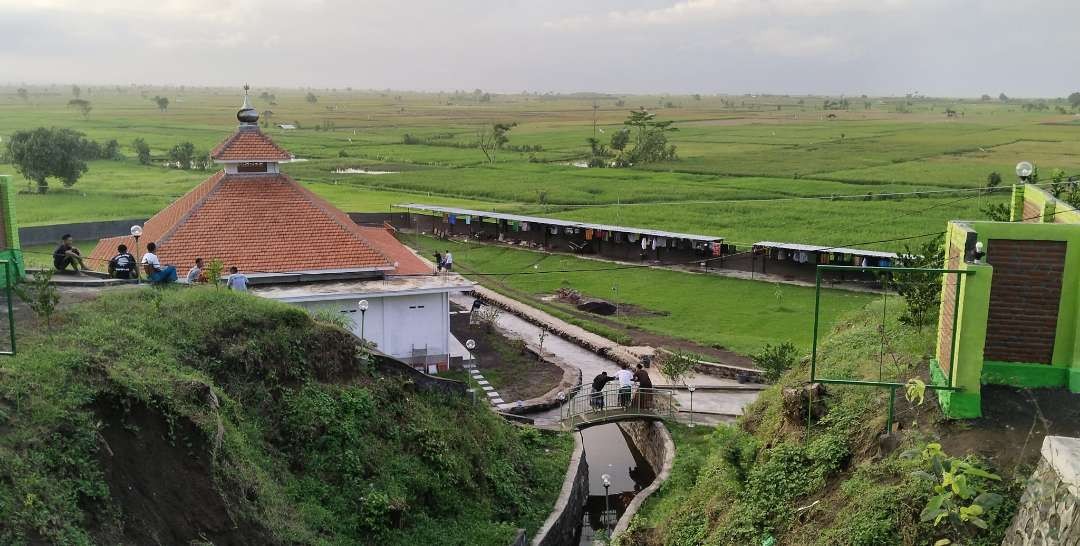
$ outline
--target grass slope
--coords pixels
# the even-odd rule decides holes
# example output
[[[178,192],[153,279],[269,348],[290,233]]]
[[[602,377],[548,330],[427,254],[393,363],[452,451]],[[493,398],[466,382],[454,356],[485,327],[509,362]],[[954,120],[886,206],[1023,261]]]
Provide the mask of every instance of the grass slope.
[[[571,440],[509,425],[490,412],[459,397],[422,393],[402,380],[377,374],[346,332],[314,321],[300,309],[246,295],[208,288],[168,290],[120,289],[63,312],[53,333],[24,333],[19,356],[0,361],[0,542],[5,544],[186,543],[193,541],[241,544],[507,544],[515,527],[538,528],[559,490],[571,446]]]

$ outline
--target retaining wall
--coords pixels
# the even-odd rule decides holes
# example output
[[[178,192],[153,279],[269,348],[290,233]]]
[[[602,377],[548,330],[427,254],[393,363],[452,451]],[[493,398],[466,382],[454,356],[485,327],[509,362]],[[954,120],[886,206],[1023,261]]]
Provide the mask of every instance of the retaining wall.
[[[574,435],[575,444],[561,492],[550,515],[539,529],[531,542],[532,546],[562,546],[574,543],[574,539],[583,516],[589,493],[588,465],[580,436]]]
[[[647,498],[662,486],[670,475],[675,455],[675,445],[669,432],[662,422],[628,421],[617,424],[623,433],[630,439],[656,472],[656,476],[652,483],[633,498],[614,528],[611,536],[616,537],[626,531],[631,521]]]
[[[49,243],[58,243],[61,236],[69,233],[77,240],[89,240],[129,234],[131,225],[143,225],[146,219],[136,219],[114,220],[22,227],[18,229],[20,243],[25,246]]]
[[[1024,493],[1017,513],[1003,540],[1003,546],[1047,546],[1080,544],[1080,508],[1077,503],[1080,492],[1080,439],[1055,436],[1047,436],[1043,442],[1040,461]]]

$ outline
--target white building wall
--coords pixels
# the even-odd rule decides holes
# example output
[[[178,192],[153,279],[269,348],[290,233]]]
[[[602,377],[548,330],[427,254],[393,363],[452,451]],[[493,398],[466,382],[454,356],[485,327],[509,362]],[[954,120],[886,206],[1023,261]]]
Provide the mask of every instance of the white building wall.
[[[376,345],[381,352],[403,359],[411,358],[414,349],[426,349],[428,354],[445,355],[449,353],[449,304],[448,293],[440,293],[398,296],[365,297],[370,306],[363,316],[363,337]],[[360,298],[351,296],[343,299],[298,303],[307,310],[327,309],[347,315],[353,322],[353,332],[360,337],[362,317],[357,305]]]

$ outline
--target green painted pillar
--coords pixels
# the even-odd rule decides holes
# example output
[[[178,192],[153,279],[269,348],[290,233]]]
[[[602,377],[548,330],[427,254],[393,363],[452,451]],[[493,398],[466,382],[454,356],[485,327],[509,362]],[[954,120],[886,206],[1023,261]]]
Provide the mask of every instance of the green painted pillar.
[[[6,286],[9,281],[13,283],[25,277],[25,266],[18,233],[18,224],[15,212],[15,201],[16,189],[10,175],[0,175],[0,223],[3,233],[3,247],[0,251],[0,259],[7,260],[11,262],[6,271],[0,268],[0,287]]]
[[[955,368],[951,386],[961,389],[955,392],[939,391],[938,395],[944,414],[951,418],[975,418],[981,416],[981,381],[993,267],[986,264],[962,264],[960,268],[975,272],[964,277],[961,288],[955,319],[955,341],[953,347],[953,364]],[[942,384],[949,381],[939,366],[933,365],[931,371],[935,382]]]
[[[1025,186],[1022,184],[1017,184],[1012,186],[1012,195],[1010,213],[1010,222],[1016,222],[1023,220],[1024,196]]]

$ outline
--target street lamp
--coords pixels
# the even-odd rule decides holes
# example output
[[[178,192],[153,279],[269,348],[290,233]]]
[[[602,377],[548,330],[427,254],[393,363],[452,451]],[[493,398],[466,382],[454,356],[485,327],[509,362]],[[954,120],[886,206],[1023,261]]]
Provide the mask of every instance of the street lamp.
[[[605,507],[604,514],[602,520],[605,530],[609,527],[608,523],[609,501],[609,489],[611,484],[610,479],[610,475],[604,473],[601,477],[603,486],[605,490]]]
[[[469,360],[473,360],[474,356],[472,354],[473,348],[474,350],[476,346],[476,342],[472,339],[468,339],[465,344],[466,349],[469,351]]]
[[[361,313],[361,340],[366,342],[364,332],[366,313],[369,307],[369,302],[366,300],[360,300],[358,303],[358,308]]]
[[[693,394],[697,387],[691,385],[687,385],[687,388],[690,394],[690,420],[688,426],[690,429],[695,427],[693,420],[694,415],[693,404]]]
[[[1021,183],[1028,183],[1034,172],[1034,167],[1032,163],[1025,161],[1021,161],[1016,166],[1016,173]]]
[[[135,241],[135,257],[136,261],[135,268],[137,284],[141,284],[141,273],[139,270],[139,239],[143,232],[142,226],[137,225],[130,226],[130,233],[133,237]]]

